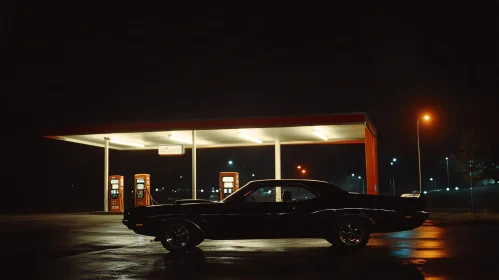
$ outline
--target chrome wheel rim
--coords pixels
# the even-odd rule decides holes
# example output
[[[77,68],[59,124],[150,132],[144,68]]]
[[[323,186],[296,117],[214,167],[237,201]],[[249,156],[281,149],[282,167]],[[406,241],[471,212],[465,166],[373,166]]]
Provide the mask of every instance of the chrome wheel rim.
[[[171,246],[175,248],[182,248],[186,246],[189,241],[190,236],[188,228],[185,225],[181,224],[174,224],[169,227],[166,231],[166,242]]]
[[[359,244],[362,241],[363,237],[363,228],[361,224],[361,223],[354,221],[348,221],[344,223],[340,226],[339,233],[339,237],[342,243],[350,246]]]

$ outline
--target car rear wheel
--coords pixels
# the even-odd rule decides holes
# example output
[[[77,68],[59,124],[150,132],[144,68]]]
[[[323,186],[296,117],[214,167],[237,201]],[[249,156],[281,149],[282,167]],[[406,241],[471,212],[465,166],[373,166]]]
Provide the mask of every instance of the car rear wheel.
[[[350,251],[361,249],[366,246],[369,240],[370,233],[370,229],[368,225],[364,219],[352,217],[348,218],[343,218],[339,220],[334,223],[333,228],[332,234],[325,239],[339,249],[346,250],[352,250]]]
[[[165,228],[161,242],[164,248],[172,252],[177,252],[186,251],[202,242],[202,237],[200,241],[199,233],[195,230],[193,226],[187,223],[183,222],[173,222],[167,224]]]

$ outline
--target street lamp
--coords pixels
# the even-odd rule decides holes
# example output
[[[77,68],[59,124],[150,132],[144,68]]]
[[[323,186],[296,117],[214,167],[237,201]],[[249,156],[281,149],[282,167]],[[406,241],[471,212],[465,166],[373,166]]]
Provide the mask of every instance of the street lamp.
[[[358,176],[358,179],[362,179],[362,193],[364,194],[365,193],[364,180],[361,176]]]
[[[420,144],[419,129],[419,125],[421,116],[419,115],[418,114],[417,123],[417,137],[418,153],[418,157],[419,175],[420,193],[422,192],[422,187],[421,170],[421,163],[420,148]],[[430,119],[429,115],[425,115],[421,118],[426,121],[429,121]]]
[[[232,165],[233,163],[232,159],[231,161],[230,159],[228,162],[229,165]]]
[[[437,189],[436,186],[436,178],[435,180],[432,178],[430,178],[430,181],[435,181],[434,184],[434,189],[436,190]]]
[[[450,187],[450,183],[449,168],[449,158],[447,157],[445,157],[446,161],[447,173],[447,187]]]
[[[395,187],[395,184],[394,171],[392,168],[392,182],[391,186],[392,185],[393,194],[394,196],[396,191]],[[391,166],[394,166],[394,163],[398,160],[395,158],[394,157],[390,163]]]
[[[356,175],[353,173],[350,175],[353,177]]]

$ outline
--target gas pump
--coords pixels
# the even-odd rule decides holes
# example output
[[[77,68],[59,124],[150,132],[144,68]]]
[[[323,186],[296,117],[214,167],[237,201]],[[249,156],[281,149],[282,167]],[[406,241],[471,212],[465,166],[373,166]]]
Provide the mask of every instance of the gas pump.
[[[219,196],[220,200],[224,200],[223,199],[239,189],[239,176],[238,172],[220,172],[219,175]]]
[[[108,207],[110,212],[123,212],[124,208],[124,177],[120,175],[113,175],[108,177],[109,193],[109,205]]]
[[[134,201],[134,205],[135,207],[142,206],[146,206],[151,204],[150,187],[150,175],[148,174],[135,174],[134,177],[134,192],[135,196]]]

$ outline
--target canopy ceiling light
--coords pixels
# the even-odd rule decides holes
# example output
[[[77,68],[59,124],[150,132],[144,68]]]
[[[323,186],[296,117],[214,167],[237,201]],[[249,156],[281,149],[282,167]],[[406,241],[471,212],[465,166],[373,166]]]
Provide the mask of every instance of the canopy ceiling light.
[[[313,130],[313,133],[319,137],[324,140],[328,140],[328,138],[324,135],[316,130]]]
[[[114,139],[110,139],[110,143],[124,145],[136,147],[143,148],[145,147],[144,144],[135,143],[131,142],[123,141]]]
[[[170,134],[169,137],[170,138],[177,141],[189,144],[192,144],[192,142],[188,140],[180,138]]]
[[[238,132],[238,135],[241,137],[254,142],[258,143],[262,143],[262,140],[249,136],[246,134],[242,132]]]

